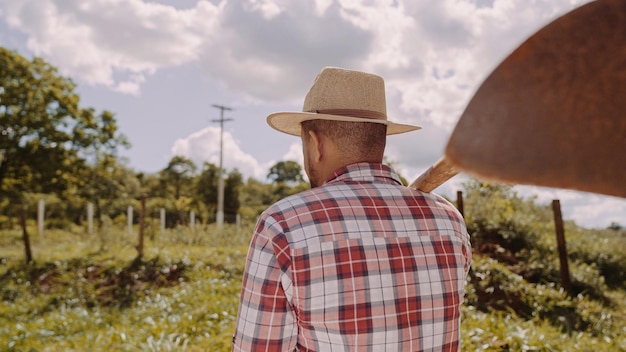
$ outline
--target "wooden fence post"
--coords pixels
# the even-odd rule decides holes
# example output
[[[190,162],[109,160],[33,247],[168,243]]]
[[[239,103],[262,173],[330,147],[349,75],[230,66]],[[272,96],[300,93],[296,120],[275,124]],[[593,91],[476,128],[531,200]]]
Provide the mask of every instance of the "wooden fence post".
[[[88,235],[93,235],[93,226],[94,208],[93,203],[89,202],[87,205],[87,209],[88,227]]]
[[[143,257],[144,241],[144,227],[145,223],[146,203],[147,194],[142,194],[141,203],[141,209],[139,223],[139,242],[137,248],[139,257]]]
[[[457,191],[457,208],[462,216],[464,217],[464,213],[463,196],[463,192],[461,191]]]
[[[128,233],[130,235],[134,234],[133,233],[133,227],[132,229],[133,223],[133,208],[132,206],[128,206],[127,211]]]
[[[160,208],[160,223],[161,237],[163,237],[164,236],[166,220],[166,212],[164,208]]]
[[[43,236],[44,231],[45,211],[45,203],[44,199],[39,199],[38,203],[37,212],[37,217],[38,233],[40,237]]]
[[[572,294],[571,288],[571,284],[569,272],[568,262],[565,238],[564,232],[564,228],[561,211],[560,202],[559,200],[553,200],[552,205],[553,210],[557,242],[558,254],[559,252],[560,270],[561,284],[563,288],[568,294]]]
[[[23,240],[25,248],[25,252],[27,264],[31,263],[33,260],[30,243],[29,237],[26,226],[26,217],[25,210],[23,206],[21,206],[19,212],[20,224],[22,228],[23,234]]]

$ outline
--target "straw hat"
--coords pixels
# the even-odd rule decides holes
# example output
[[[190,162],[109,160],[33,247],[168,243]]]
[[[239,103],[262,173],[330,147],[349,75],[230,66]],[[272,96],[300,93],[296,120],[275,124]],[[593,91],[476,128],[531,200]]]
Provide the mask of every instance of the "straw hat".
[[[270,114],[267,118],[267,122],[272,128],[291,135],[300,136],[302,121],[318,119],[339,121],[379,123],[387,125],[387,135],[397,134],[419,129],[419,126],[395,123],[387,120],[384,80],[379,76],[362,72],[332,67],[325,67],[318,75],[306,96],[303,107],[303,112],[279,112]]]

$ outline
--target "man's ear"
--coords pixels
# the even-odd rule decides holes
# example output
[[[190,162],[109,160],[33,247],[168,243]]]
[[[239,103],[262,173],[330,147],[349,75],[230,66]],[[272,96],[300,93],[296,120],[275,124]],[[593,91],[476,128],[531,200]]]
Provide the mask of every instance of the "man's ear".
[[[324,156],[324,147],[322,135],[318,132],[311,130],[308,131],[309,137],[310,153],[311,161],[316,162],[316,163],[322,160]]]

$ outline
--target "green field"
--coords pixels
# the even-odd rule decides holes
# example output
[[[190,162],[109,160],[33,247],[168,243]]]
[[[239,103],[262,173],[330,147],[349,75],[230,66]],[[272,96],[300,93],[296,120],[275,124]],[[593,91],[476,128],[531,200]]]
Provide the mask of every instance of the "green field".
[[[137,235],[131,236],[121,229],[114,229],[101,236],[88,237],[80,233],[54,230],[46,231],[43,237],[31,236],[35,265],[25,265],[20,231],[3,231],[0,236],[0,295],[3,301],[0,311],[0,351],[224,351],[229,349],[238,300],[244,261],[251,228],[240,229],[227,226],[220,232],[211,227],[196,232],[167,230],[164,236],[146,236],[144,260],[136,260]]]
[[[144,258],[137,260],[137,234],[129,235],[123,226],[110,224],[99,230],[98,235],[88,236],[81,227],[61,230],[47,229],[42,237],[36,235],[35,223],[30,223],[29,229],[35,262],[29,265],[24,264],[24,250],[20,229],[0,230],[0,351],[229,351],[236,314],[241,279],[252,223],[239,228],[229,224],[219,231],[212,225],[191,231],[187,228],[167,230],[163,236],[155,229],[147,228]],[[623,230],[586,230],[569,226],[570,269],[575,293],[569,297],[558,285],[558,264],[553,236],[545,224],[546,233],[541,234],[541,227],[535,223],[533,233],[525,233],[526,239],[533,238],[532,246],[518,238],[515,232],[481,230],[475,234],[474,259],[462,326],[463,351],[626,351],[626,288],[624,283],[626,236]],[[480,227],[475,217],[469,217],[468,225]]]

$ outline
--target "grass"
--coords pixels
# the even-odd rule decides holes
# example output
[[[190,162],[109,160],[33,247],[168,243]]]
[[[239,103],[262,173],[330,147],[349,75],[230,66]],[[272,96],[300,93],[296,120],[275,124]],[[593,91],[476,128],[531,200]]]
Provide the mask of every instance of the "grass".
[[[81,234],[63,231],[47,231],[44,237],[31,237],[35,264],[25,265],[20,234],[9,231],[1,234],[2,242],[0,249],[0,295],[4,301],[0,309],[0,351],[181,351],[229,350],[237,307],[244,261],[251,228],[238,230],[232,225],[220,230],[210,227],[196,232],[169,229],[163,237],[155,236],[146,239],[144,260],[136,260],[137,252],[133,247],[137,239],[121,230],[111,229],[101,238],[89,238]]]
[[[25,264],[20,231],[0,230],[0,351],[228,351],[236,317],[241,280],[252,225],[242,226],[227,225],[221,229],[200,226],[194,231],[184,228],[167,230],[163,236],[155,227],[147,227],[144,258],[137,259],[137,234],[129,235],[123,225],[105,223],[96,236],[87,236],[81,228],[66,230],[47,230],[43,237],[30,235],[35,263]],[[567,228],[570,253],[570,270],[578,292],[570,296],[558,286],[558,262],[552,233],[537,231],[534,235],[532,248],[512,248],[500,237],[499,248],[486,247],[475,252],[462,325],[463,351],[626,351],[626,289],[624,279],[626,234],[598,231],[591,234],[577,228]],[[29,225],[30,234],[36,233],[34,224]]]
[[[464,350],[471,351],[626,351],[626,303],[626,292],[619,290],[608,290],[599,295],[592,295],[582,292],[574,296],[569,295],[555,283],[530,283],[521,276],[511,271],[508,266],[490,257],[478,254],[474,256],[472,267],[472,281],[468,285],[462,328]]]

